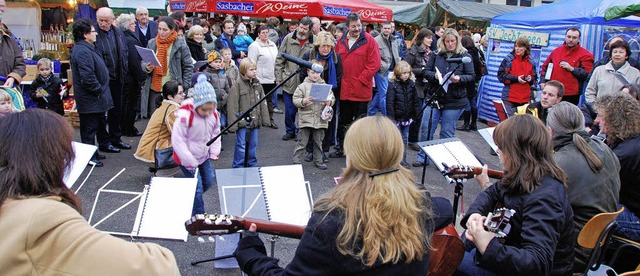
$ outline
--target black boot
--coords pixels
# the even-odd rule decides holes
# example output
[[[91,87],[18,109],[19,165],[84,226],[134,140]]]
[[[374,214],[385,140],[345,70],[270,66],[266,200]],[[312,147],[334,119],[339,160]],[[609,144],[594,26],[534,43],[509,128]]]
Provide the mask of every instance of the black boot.
[[[469,130],[470,112],[468,111],[464,111],[463,113],[463,117],[464,123],[458,130],[464,131],[468,131]]]
[[[477,131],[477,121],[478,113],[477,109],[471,111],[471,120],[470,124],[469,129],[473,131]]]

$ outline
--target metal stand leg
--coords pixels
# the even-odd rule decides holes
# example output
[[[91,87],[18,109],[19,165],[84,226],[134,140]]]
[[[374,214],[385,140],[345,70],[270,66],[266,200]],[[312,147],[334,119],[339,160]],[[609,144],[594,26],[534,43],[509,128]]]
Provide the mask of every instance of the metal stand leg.
[[[458,181],[456,181],[456,184],[454,190],[453,213],[454,211],[454,224],[455,226],[455,221],[457,218],[458,207],[458,203],[460,199],[463,195],[463,186],[462,182]]]

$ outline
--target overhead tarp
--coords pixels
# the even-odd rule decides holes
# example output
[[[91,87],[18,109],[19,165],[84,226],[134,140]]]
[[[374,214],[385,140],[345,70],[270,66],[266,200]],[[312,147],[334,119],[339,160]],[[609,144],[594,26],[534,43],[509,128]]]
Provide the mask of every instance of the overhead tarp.
[[[638,52],[640,52],[640,17],[632,16],[607,21],[603,20],[605,12],[609,7],[634,4],[638,0],[563,0],[553,3],[525,9],[497,16],[491,21],[491,25],[487,32],[489,39],[487,54],[487,63],[488,75],[484,76],[479,86],[478,99],[479,118],[495,123],[499,121],[493,105],[492,100],[501,98],[501,92],[504,85],[497,80],[497,71],[501,62],[513,49],[514,40],[521,36],[535,38],[542,46],[532,46],[531,55],[532,62],[540,74],[540,68],[548,56],[554,49],[563,44],[566,30],[571,27],[577,27],[581,32],[580,45],[595,55],[597,61],[609,52],[605,47],[606,43],[614,36],[621,36],[628,41],[631,49],[631,58],[638,59]]]
[[[620,6],[616,6],[608,8],[605,12],[605,20],[607,21],[615,19],[629,16],[633,15],[638,16],[640,16],[640,4],[631,4],[633,5]]]
[[[263,18],[274,16],[280,16],[286,19],[299,19],[305,16],[314,16],[326,20],[344,21],[349,13],[354,12],[359,14],[364,22],[380,22],[391,21],[393,17],[391,9],[377,5],[371,3],[363,0],[352,1],[330,0],[296,0],[292,1],[276,0],[227,1],[187,0],[170,0],[170,7],[172,11],[198,12],[212,12],[252,17]]]
[[[462,20],[470,27],[481,29],[489,26],[490,22],[494,17],[511,12],[524,9],[524,7],[507,5],[467,2],[448,0],[441,0],[436,3],[438,8],[436,12],[435,17],[431,20],[430,25],[443,25],[446,19],[447,23]]]
[[[392,8],[393,16],[393,21],[405,24],[409,24],[421,27],[426,27],[430,25],[430,19],[434,18],[436,11],[435,7],[428,3],[424,3],[420,4],[416,4],[408,5],[396,6]]]
[[[108,0],[108,5],[112,8],[116,8],[135,9],[139,7],[144,7],[148,9],[155,9],[164,10],[166,2],[165,0]]]

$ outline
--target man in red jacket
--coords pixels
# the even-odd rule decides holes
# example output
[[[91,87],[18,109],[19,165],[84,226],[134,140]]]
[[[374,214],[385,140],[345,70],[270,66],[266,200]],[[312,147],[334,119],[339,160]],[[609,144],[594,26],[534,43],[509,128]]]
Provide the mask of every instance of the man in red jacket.
[[[339,39],[334,50],[341,56],[343,69],[343,73],[340,92],[338,130],[337,134],[338,138],[338,143],[335,147],[335,152],[329,154],[331,158],[343,157],[343,151],[342,146],[347,128],[356,119],[366,115],[368,102],[372,99],[372,92],[373,78],[376,72],[380,71],[381,63],[380,52],[377,44],[373,37],[363,30],[360,16],[356,13],[350,13],[346,19],[346,24],[349,31]]]
[[[557,80],[564,84],[565,88],[565,94],[563,100],[578,105],[580,96],[582,92],[584,84],[593,68],[594,58],[593,54],[579,45],[581,33],[577,28],[570,28],[566,31],[565,38],[565,43],[552,51],[542,66],[540,87],[543,91],[546,81],[551,80]],[[546,72],[550,69],[550,78]]]

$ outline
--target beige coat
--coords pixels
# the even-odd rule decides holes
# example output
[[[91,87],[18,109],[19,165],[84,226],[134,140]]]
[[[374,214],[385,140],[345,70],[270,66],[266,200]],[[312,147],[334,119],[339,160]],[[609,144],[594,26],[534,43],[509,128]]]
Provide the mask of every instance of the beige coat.
[[[137,159],[149,163],[155,163],[154,152],[155,149],[164,149],[172,146],[171,141],[171,133],[174,121],[175,121],[175,112],[173,112],[181,106],[177,103],[169,100],[164,100],[159,108],[153,113],[141,138],[134,156]],[[166,111],[165,125],[161,128],[162,121]]]
[[[309,77],[305,77],[304,82],[298,86],[293,95],[293,103],[298,108],[297,119],[299,128],[310,127],[316,129],[324,128],[324,129],[328,128],[328,122],[321,119],[322,112],[325,107],[325,102],[317,102],[304,106],[302,103],[303,99],[309,96],[313,82]],[[332,106],[335,102],[335,98],[331,89],[329,93],[329,98]],[[325,82],[321,77],[317,83],[324,84]]]
[[[0,245],[0,275],[179,275],[175,258],[171,251],[154,243],[135,243],[111,236],[92,228],[76,210],[61,202],[59,197],[49,197],[45,198],[6,199],[0,208],[0,231],[2,238]]]
[[[600,96],[621,90],[624,84],[613,74],[621,74],[628,82],[636,84],[640,83],[640,71],[633,67],[627,62],[616,71],[613,67],[612,60],[606,64],[596,67],[593,71],[593,73],[585,91],[585,98],[586,102],[592,103]]]
[[[249,107],[253,106],[256,102],[265,96],[263,89],[257,78],[251,79],[247,79],[245,76],[241,75],[234,84],[231,89],[227,103],[227,110],[228,122],[229,124],[233,122],[237,119],[238,113],[246,111]],[[266,101],[264,101],[251,112],[252,121],[251,122],[251,128],[259,128],[261,125],[266,126],[270,126],[271,124]],[[240,120],[239,123],[231,127],[229,131],[237,131],[238,127],[245,128],[246,124],[245,120]]]

